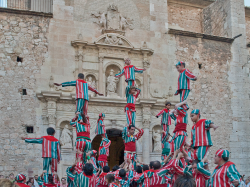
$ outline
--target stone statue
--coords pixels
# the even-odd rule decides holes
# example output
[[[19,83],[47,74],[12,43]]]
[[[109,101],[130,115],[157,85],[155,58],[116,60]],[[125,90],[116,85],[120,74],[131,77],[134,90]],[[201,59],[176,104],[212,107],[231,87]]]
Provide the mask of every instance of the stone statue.
[[[54,79],[52,75],[51,74],[49,83],[50,91],[53,91],[54,87]]]
[[[120,30],[124,30],[127,28],[125,27],[129,25],[129,24],[125,16],[122,16],[120,13]]]
[[[94,17],[99,19],[97,23],[95,20],[95,24],[96,23],[101,27],[105,29],[107,29],[107,23],[106,14],[104,11],[103,13],[101,12],[97,13],[91,13],[92,17],[93,15]]]
[[[114,77],[114,70],[112,69],[111,68],[110,73],[107,79],[107,96],[115,96],[113,95],[117,96],[117,92],[116,94],[117,88],[117,84],[119,80],[118,78]]]
[[[154,152],[161,152],[162,151],[161,140],[161,135],[160,130],[153,130],[153,134],[154,146]]]
[[[65,126],[62,132],[60,139],[61,147],[64,148],[72,148],[72,140],[71,136],[73,135],[71,131],[68,129],[68,125],[65,125]]]
[[[88,76],[87,83],[93,87],[96,88],[96,84],[95,80],[92,80],[92,76]],[[91,97],[95,97],[96,95],[94,92],[90,91],[88,91],[88,95]]]

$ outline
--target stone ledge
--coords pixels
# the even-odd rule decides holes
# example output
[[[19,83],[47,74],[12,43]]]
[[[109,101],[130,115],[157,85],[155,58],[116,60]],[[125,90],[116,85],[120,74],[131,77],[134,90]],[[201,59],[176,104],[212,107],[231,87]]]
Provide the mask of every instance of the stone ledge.
[[[180,35],[185,36],[191,37],[200,38],[211,40],[219,41],[229,43],[231,43],[235,40],[232,38],[223,37],[211,35],[200,33],[193,32],[181,30],[173,29],[170,28],[168,31],[168,34]]]
[[[215,2],[217,0],[168,0],[168,3],[182,4],[188,6],[194,6],[200,8],[204,8]]]
[[[10,13],[17,14],[28,15],[37,16],[48,17],[53,18],[53,14],[51,13],[38,12],[34,11],[24,10],[17,9],[5,8],[0,7],[0,12]]]

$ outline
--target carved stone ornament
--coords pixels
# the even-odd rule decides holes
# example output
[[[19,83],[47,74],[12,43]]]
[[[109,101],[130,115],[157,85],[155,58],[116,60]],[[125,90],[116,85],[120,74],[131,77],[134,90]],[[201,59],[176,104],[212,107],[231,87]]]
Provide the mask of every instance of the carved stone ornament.
[[[110,5],[109,5],[106,12],[91,13],[91,15],[97,19],[97,20],[93,22],[96,23],[102,28],[104,33],[119,31],[114,33],[120,33],[120,34],[128,28],[132,30],[134,28],[133,23],[134,20],[129,18],[128,17],[123,15],[118,11],[118,7],[116,5],[112,4]]]
[[[153,130],[153,134],[154,146],[154,152],[161,152],[162,151],[161,142],[161,135],[160,130]]]
[[[50,124],[56,124],[56,115],[54,114],[49,114],[47,115],[49,123]]]
[[[143,119],[143,124],[144,128],[149,128],[150,126],[151,121],[148,117],[148,119]]]
[[[97,44],[101,44],[117,46],[122,46],[133,48],[133,46],[124,36],[114,33],[107,33],[109,34],[105,34],[101,36],[97,39],[95,43]]]
[[[73,134],[68,128],[68,124],[67,126],[66,124],[62,132],[60,139],[60,141],[62,148],[72,148],[72,138],[70,138],[74,135]]]

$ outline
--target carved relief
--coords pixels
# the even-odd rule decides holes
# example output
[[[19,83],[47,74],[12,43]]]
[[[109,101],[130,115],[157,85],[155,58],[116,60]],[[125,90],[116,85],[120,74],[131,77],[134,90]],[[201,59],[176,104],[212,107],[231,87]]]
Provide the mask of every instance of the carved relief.
[[[127,28],[132,29],[133,29],[133,21],[135,20],[128,18],[129,17],[123,15],[118,11],[118,7],[116,5],[112,4],[108,7],[107,11],[102,12],[100,11],[97,13],[91,13],[91,17],[92,16],[98,19],[93,22],[96,23],[106,32],[106,30],[111,31],[125,31]]]
[[[60,139],[61,147],[62,148],[72,148],[72,139],[73,133],[69,130],[68,125],[65,125],[63,130],[62,131]]]
[[[117,46],[125,46],[133,48],[132,44],[123,36],[115,33],[107,33],[109,34],[105,34],[101,36],[97,39],[95,43],[100,44],[112,45]],[[114,52],[113,51],[113,49],[112,49],[110,48],[104,49],[103,47],[103,50],[110,50],[110,52]],[[115,52],[121,52],[121,49],[114,49],[115,50],[118,50]]]
[[[54,114],[49,114],[47,115],[49,124],[56,124],[56,115]]]
[[[50,91],[52,91],[54,90],[54,78],[51,74],[49,83]]]
[[[154,147],[154,150],[152,151],[157,152],[161,152],[162,151],[161,142],[161,134],[160,130],[154,130],[153,128],[153,135],[154,145],[153,143]]]

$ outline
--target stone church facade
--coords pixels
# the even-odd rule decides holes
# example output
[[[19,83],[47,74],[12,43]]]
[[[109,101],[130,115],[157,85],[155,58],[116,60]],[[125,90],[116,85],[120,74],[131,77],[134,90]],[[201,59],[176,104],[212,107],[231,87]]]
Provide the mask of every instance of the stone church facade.
[[[0,92],[1,114],[0,152],[1,156],[0,167],[0,172],[6,175],[11,172],[16,172],[26,171],[30,176],[42,173],[41,145],[25,144],[20,137],[39,137],[45,134],[47,127],[54,127],[56,131],[56,136],[62,143],[62,160],[59,166],[59,176],[63,176],[67,167],[73,164],[75,155],[74,145],[76,136],[75,129],[68,124],[74,116],[75,108],[75,87],[54,87],[53,82],[74,81],[78,73],[83,72],[87,82],[98,89],[105,96],[98,96],[89,92],[90,97],[88,113],[90,118],[92,146],[97,150],[100,142],[100,137],[95,136],[95,130],[98,113],[106,113],[105,123],[108,135],[112,142],[110,149],[109,162],[111,166],[122,162],[124,146],[121,137],[121,132],[126,123],[124,108],[126,102],[124,77],[117,79],[113,75],[121,71],[124,65],[124,58],[130,58],[134,66],[148,69],[142,74],[136,74],[136,84],[142,91],[136,104],[137,111],[136,126],[144,129],[144,135],[137,144],[137,152],[140,161],[147,163],[152,160],[160,159],[159,140],[160,120],[154,117],[163,108],[166,101],[172,102],[173,106],[178,102],[179,97],[174,95],[177,85],[178,72],[175,67],[176,61],[185,61],[188,67],[199,79],[191,84],[192,88],[188,101],[191,109],[200,108],[202,118],[210,119],[220,126],[212,135],[214,145],[210,155],[210,163],[212,163],[215,151],[220,148],[230,149],[231,155],[231,161],[235,162],[241,174],[250,174],[249,166],[250,162],[249,140],[248,135],[250,130],[249,99],[249,75],[250,9],[244,6],[243,0],[205,0],[129,0],[125,1],[117,0],[47,0],[41,0],[45,4],[38,5],[32,0],[30,4],[23,0],[29,9],[17,7],[8,4],[6,8],[1,8],[0,19],[0,58],[1,67],[0,72],[1,88]],[[189,137],[192,124],[189,117],[188,131]],[[171,125],[170,129],[171,133],[175,125]]]

